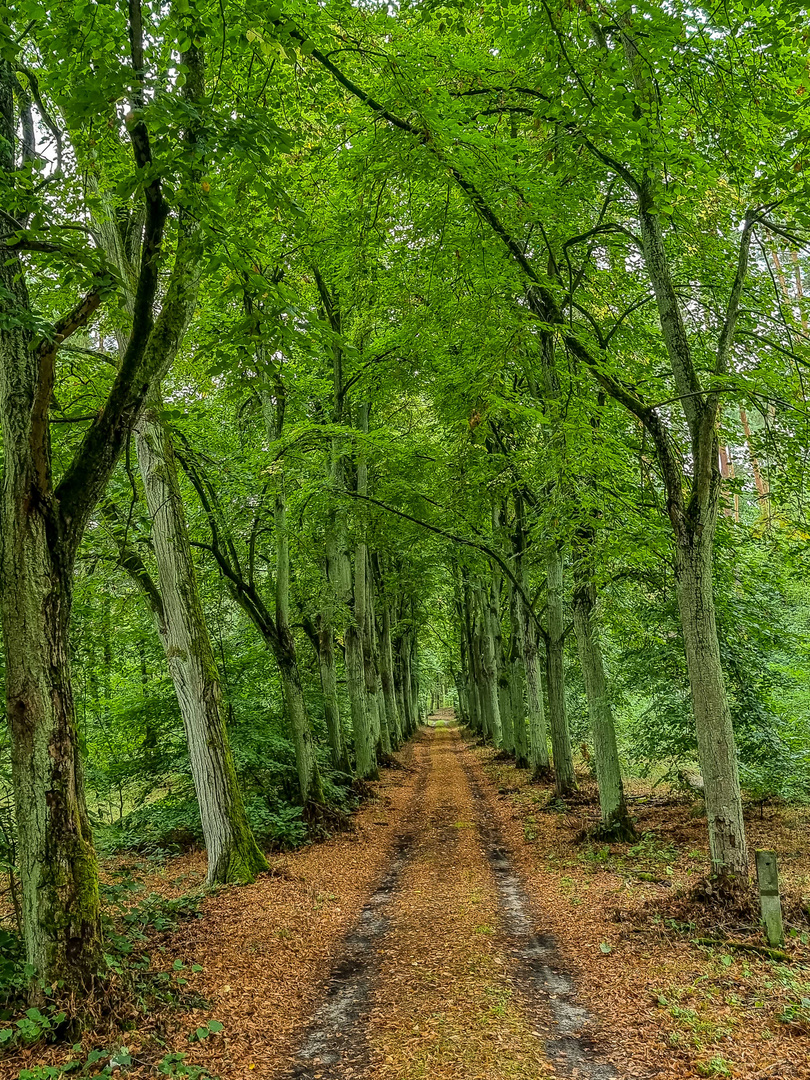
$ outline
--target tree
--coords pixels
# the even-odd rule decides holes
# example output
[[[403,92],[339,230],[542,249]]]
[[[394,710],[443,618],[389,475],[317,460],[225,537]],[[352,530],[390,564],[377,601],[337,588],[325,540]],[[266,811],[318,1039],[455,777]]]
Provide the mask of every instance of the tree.
[[[40,979],[64,982],[71,990],[88,986],[98,968],[101,946],[96,863],[87,815],[70,674],[68,633],[75,558],[84,529],[144,404],[148,388],[159,380],[187,319],[188,298],[197,286],[198,224],[185,208],[180,210],[172,272],[160,313],[155,316],[160,272],[165,260],[162,247],[170,211],[152,152],[149,130],[138,107],[144,60],[140,11],[135,5],[130,12],[131,74],[135,106],[127,123],[134,165],[146,176],[143,253],[136,286],[133,325],[117,376],[102,409],[90,424],[70,464],[59,479],[54,478],[48,414],[59,347],[89,321],[113,283],[100,265],[90,289],[61,318],[43,327],[30,301],[21,253],[39,244],[26,238],[25,220],[30,212],[15,153],[18,144],[13,103],[14,71],[7,37],[0,62],[0,138],[3,199],[15,230],[8,238],[0,278],[0,397],[4,450],[1,578],[3,631],[7,661],[6,698],[12,733],[12,755],[20,846],[23,918],[27,959]],[[193,105],[203,93],[203,53],[192,44],[182,58],[190,73],[180,97]],[[178,156],[188,170],[197,168],[197,150],[192,128],[177,139]],[[31,117],[24,107],[22,157],[37,152],[30,145]]]

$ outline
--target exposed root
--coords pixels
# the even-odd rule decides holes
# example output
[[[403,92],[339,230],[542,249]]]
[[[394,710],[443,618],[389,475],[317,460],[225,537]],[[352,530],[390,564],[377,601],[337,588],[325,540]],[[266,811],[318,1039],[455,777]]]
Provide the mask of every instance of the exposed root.
[[[405,764],[392,754],[382,752],[378,754],[378,762],[380,767],[412,773],[416,770]]]
[[[711,947],[717,947],[729,950],[743,950],[753,952],[765,956],[770,959],[782,961],[791,961],[791,956],[783,950],[748,942],[738,941],[727,939],[706,937],[692,938],[694,944]]]
[[[309,827],[311,833],[317,836],[333,831],[351,831],[354,827],[351,815],[340,809],[327,804],[313,802],[308,803],[304,809],[303,816]]]
[[[628,816],[614,818],[608,822],[599,822],[577,834],[576,838],[578,842],[596,840],[611,843],[632,843],[636,841],[639,835],[632,820]]]

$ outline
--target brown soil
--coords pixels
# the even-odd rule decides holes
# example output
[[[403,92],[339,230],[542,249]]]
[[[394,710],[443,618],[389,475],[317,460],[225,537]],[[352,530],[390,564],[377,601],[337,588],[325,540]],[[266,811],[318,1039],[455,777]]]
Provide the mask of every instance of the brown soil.
[[[577,839],[594,808],[589,786],[568,813],[547,808],[552,789],[537,785],[489,749],[469,746],[446,721],[406,746],[355,819],[355,832],[272,860],[273,872],[249,887],[225,889],[205,900],[202,915],[154,944],[152,966],[168,972],[181,959],[189,989],[211,1004],[191,1012],[166,1009],[140,1022],[137,1030],[120,1037],[137,1063],[121,1075],[146,1080],[167,1053],[180,1052],[221,1080],[510,1080],[523,1077],[616,1080],[728,1076],[749,1080],[810,1078],[808,1024],[810,946],[795,936],[788,944],[793,964],[777,964],[752,954],[696,947],[689,938],[712,933],[757,940],[757,928],[734,924],[735,914],[703,910],[687,897],[705,869],[704,822],[690,818],[686,804],[661,797],[640,804],[641,846],[580,843]],[[784,815],[749,824],[752,841],[793,855],[782,863],[787,891],[799,898],[810,880],[810,851],[801,824]],[[198,882],[202,858],[189,854],[152,873],[146,887],[174,896]],[[64,1048],[39,1046],[7,1056],[0,1065],[0,1080],[16,1080],[22,1067],[65,1061]],[[214,1018],[224,1029],[200,1042],[189,1042],[189,1033]]]
[[[383,974],[376,991],[368,1028],[371,1056],[370,1076],[384,1080],[414,1080],[425,1077],[453,1080],[501,1080],[552,1075],[533,1015],[523,1008],[510,976],[509,939],[501,930],[498,892],[481,845],[478,824],[479,812],[458,756],[463,752],[457,732],[440,728],[429,742],[422,742],[417,750],[419,767],[427,773],[425,793],[417,812],[415,848],[395,900],[391,929],[382,942],[380,964]]]
[[[578,835],[598,811],[593,783],[581,776],[583,793],[566,813],[549,809],[553,788],[531,784],[524,772],[495,761],[492,750],[472,749],[487,776],[492,807],[524,880],[530,881],[534,909],[560,941],[583,1000],[601,1020],[600,1041],[622,1075],[644,1075],[660,1080],[713,1076],[755,1080],[800,1080],[810,1077],[810,949],[806,916],[801,915],[800,897],[810,892],[810,848],[806,810],[766,810],[763,818],[755,807],[746,825],[750,848],[765,847],[779,851],[783,892],[787,897],[790,963],[777,963],[749,952],[696,946],[692,939],[707,936],[764,944],[756,919],[728,909],[707,907],[690,899],[708,867],[706,820],[691,815],[688,801],[635,785],[634,811],[641,836],[639,845],[580,842]]]

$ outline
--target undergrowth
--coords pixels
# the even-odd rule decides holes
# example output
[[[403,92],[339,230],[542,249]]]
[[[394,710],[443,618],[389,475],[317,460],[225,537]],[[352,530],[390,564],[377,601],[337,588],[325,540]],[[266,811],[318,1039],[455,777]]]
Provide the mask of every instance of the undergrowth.
[[[145,1062],[135,1060],[129,1048],[118,1041],[124,1033],[137,1029],[140,1018],[160,1010],[188,1010],[208,1007],[208,1003],[189,987],[188,974],[203,971],[200,965],[175,960],[168,971],[161,966],[162,947],[157,936],[174,931],[181,921],[198,917],[201,894],[168,899],[153,893],[145,894],[145,886],[133,877],[131,867],[118,872],[112,882],[101,884],[103,947],[103,964],[95,991],[84,1000],[82,1022],[91,1021],[95,1035],[108,1036],[111,1046],[84,1048],[81,1042],[73,1043],[67,1060],[59,1065],[40,1065],[20,1071],[19,1080],[49,1080],[66,1077],[126,1075],[128,1067]],[[75,1025],[58,983],[52,986],[39,982],[44,1001],[38,1008],[25,1006],[33,972],[24,961],[22,943],[14,932],[0,929],[0,1049],[8,1052],[42,1043],[66,1043]],[[185,1062],[185,1055],[168,1054],[157,1045],[151,1068],[157,1076],[182,1076],[205,1080],[211,1074]],[[214,1020],[190,1033],[190,1041],[198,1041],[218,1033],[223,1026]]]

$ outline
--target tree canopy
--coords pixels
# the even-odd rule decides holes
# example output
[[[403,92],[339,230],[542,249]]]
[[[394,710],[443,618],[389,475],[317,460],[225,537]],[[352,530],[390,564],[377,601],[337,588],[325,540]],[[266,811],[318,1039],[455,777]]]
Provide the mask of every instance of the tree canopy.
[[[660,3],[271,3],[24,1],[0,7],[0,386],[2,490],[0,583],[8,734],[3,759],[5,853],[35,998],[47,982],[86,988],[104,968],[95,849],[204,844],[211,882],[251,880],[266,867],[264,852],[328,830],[433,706],[452,701],[462,721],[568,798],[577,790],[575,757],[594,755],[601,836],[633,837],[623,779],[700,770],[714,881],[733,892],[749,879],[742,797],[810,798],[806,560],[808,304],[808,13],[799,2]]]

